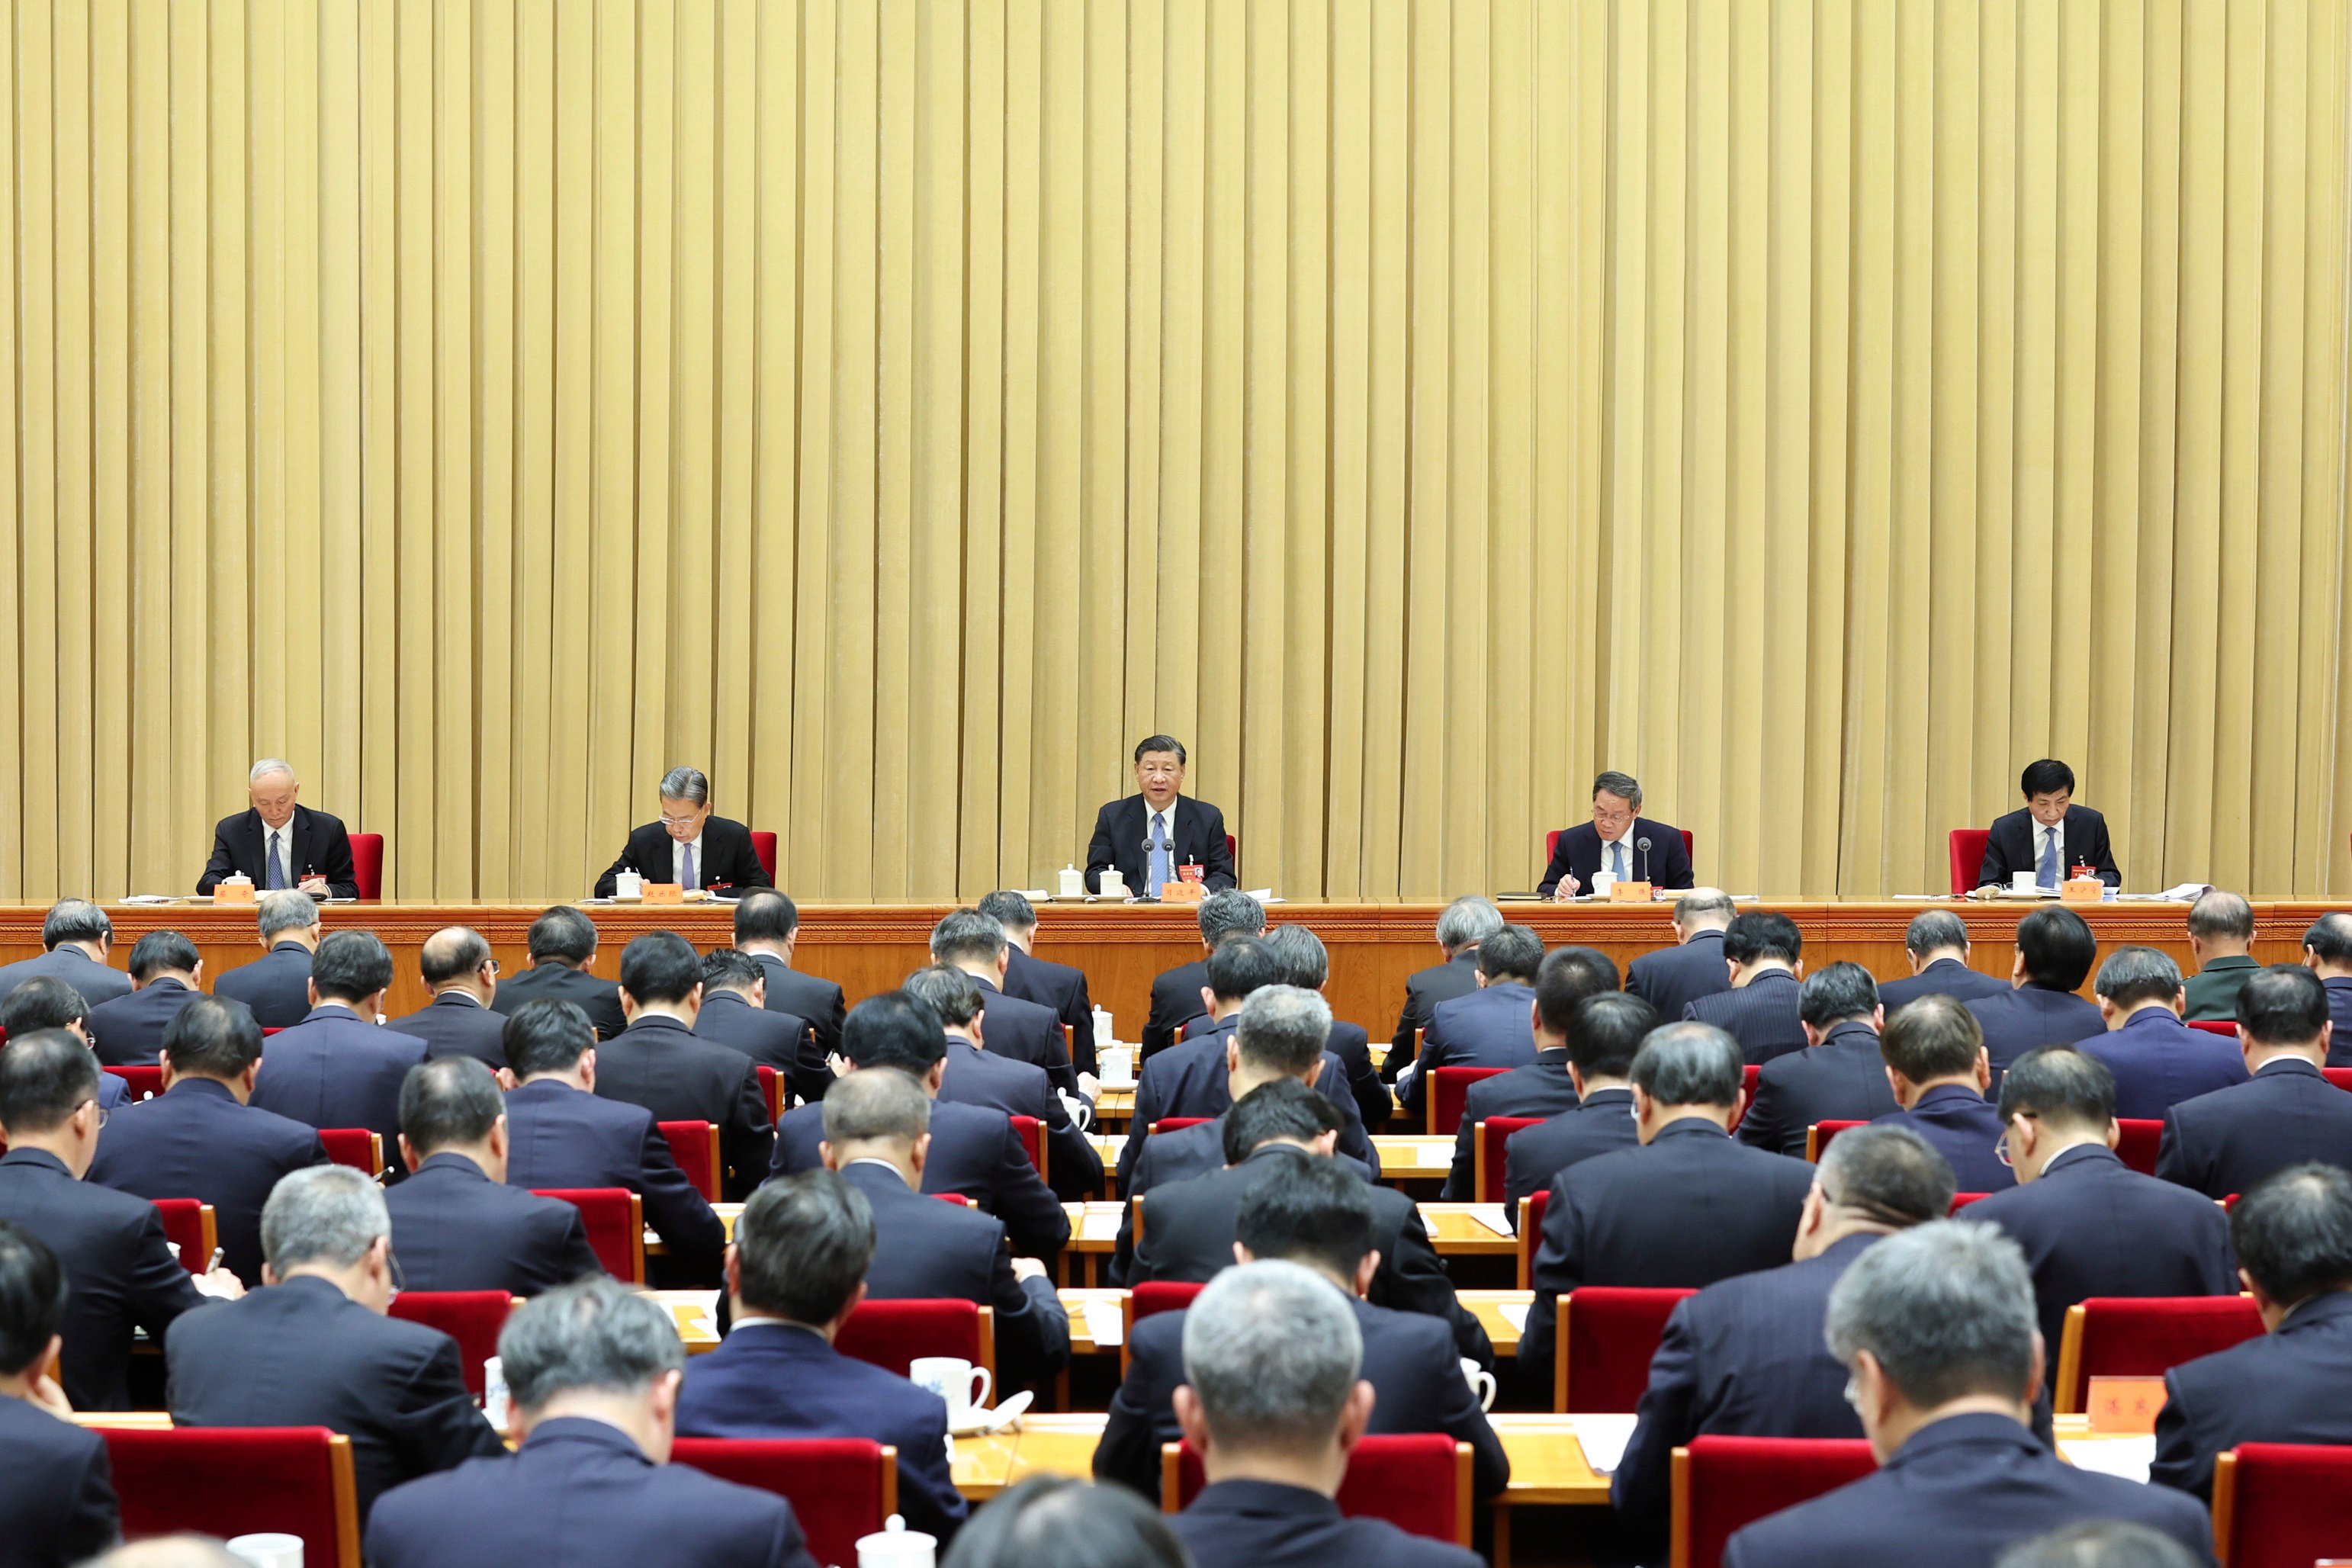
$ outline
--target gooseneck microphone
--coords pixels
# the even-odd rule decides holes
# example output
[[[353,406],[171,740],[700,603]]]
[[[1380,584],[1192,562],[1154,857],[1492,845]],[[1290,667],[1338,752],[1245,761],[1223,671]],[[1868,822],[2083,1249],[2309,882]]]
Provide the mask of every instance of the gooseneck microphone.
[[[1648,858],[1652,845],[1652,841],[1646,835],[1636,840],[1636,847],[1643,857],[1643,881],[1648,881]]]

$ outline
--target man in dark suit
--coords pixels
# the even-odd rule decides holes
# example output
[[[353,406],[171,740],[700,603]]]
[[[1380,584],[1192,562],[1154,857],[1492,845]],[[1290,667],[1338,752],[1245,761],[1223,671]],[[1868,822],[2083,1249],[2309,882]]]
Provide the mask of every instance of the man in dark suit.
[[[324,939],[315,955],[309,986],[314,1005],[300,1023],[267,1040],[251,1103],[316,1128],[366,1128],[378,1132],[387,1152],[397,1146],[399,1089],[407,1070],[425,1058],[422,1041],[380,1027],[375,1022],[393,976],[392,957],[373,932],[341,930]]]
[[[2077,994],[2096,960],[2097,943],[2086,921],[2072,910],[2047,906],[2025,915],[2017,925],[2011,991],[1972,1000],[1965,1004],[1979,1024],[1995,1082],[2019,1055],[2041,1046],[2073,1043],[2102,1034],[2106,1026],[2096,1005]]]
[[[280,890],[262,896],[257,908],[257,940],[265,956],[223,972],[215,981],[214,994],[245,1004],[262,1027],[282,1029],[301,1022],[312,1006],[309,984],[316,951],[322,938],[319,904],[305,894]]]
[[[1744,1063],[1759,1065],[1780,1055],[1803,1049],[1809,1042],[1801,1017],[1801,933],[1790,917],[1773,911],[1753,911],[1738,915],[1727,929],[1722,945],[1731,989],[1686,1003],[1682,1017],[1686,1020],[1708,1024],[1727,1031],[1741,1048]]]
[[[180,931],[161,929],[142,936],[131,950],[130,971],[135,990],[91,1008],[88,1023],[92,1047],[103,1066],[155,1065],[163,1035],[179,1010],[201,993],[202,960],[193,942]]]
[[[1999,1110],[2006,1130],[2004,1147],[2020,1185],[1969,1206],[1968,1218],[1998,1226],[2021,1247],[2033,1280],[2042,1338],[2048,1346],[2061,1343],[2066,1309],[2091,1296],[2195,1296],[2235,1293],[2236,1273],[2223,1213],[2216,1204],[2185,1188],[2130,1171],[2115,1154],[2115,1080],[2104,1063],[2075,1047],[2045,1047],[2020,1058],[2002,1079]]]
[[[1195,914],[1204,955],[1155,976],[1151,988],[1150,1011],[1139,1038],[1139,1065],[1176,1043],[1181,1030],[1207,1014],[1201,994],[1207,983],[1206,958],[1226,941],[1241,936],[1262,937],[1266,930],[1263,906],[1247,894],[1230,889],[1206,896]]]
[[[68,1289],[65,1271],[54,1252],[31,1233],[0,1219],[0,1541],[7,1543],[10,1562],[30,1568],[69,1568],[112,1546],[120,1536],[119,1511],[102,1435],[73,1425],[64,1394],[46,1371],[59,1351]]]
[[[299,786],[290,765],[275,758],[257,762],[249,772],[249,808],[218,822],[211,855],[194,889],[200,895],[211,895],[219,882],[241,872],[257,891],[293,889],[341,900],[359,897],[349,837],[341,819],[298,805]]]
[[[726,1265],[730,1327],[718,1349],[693,1359],[677,1396],[677,1426],[681,1436],[740,1439],[860,1438],[897,1448],[899,1502],[908,1526],[946,1542],[965,1519],[969,1507],[952,1483],[947,1442],[948,1410],[941,1397],[879,1367],[841,1355],[833,1347],[843,1324],[868,1293],[866,1276],[877,1257],[878,1229],[872,1206],[863,1192],[830,1171],[819,1169],[778,1178],[756,1193],[739,1219]]]
[[[87,1025],[89,1010],[81,994],[64,980],[40,976],[16,986],[0,1005],[0,1036],[20,1037],[42,1030],[63,1030],[94,1053],[94,1043]],[[101,1075],[98,1102],[101,1110],[110,1112],[124,1102],[127,1097],[123,1081],[113,1074]]]
[[[2218,1199],[2247,1192],[2276,1171],[2314,1160],[2352,1170],[2352,1095],[2338,1089],[2321,1074],[2332,1032],[2324,989],[2316,977],[2301,965],[2279,965],[2259,971],[2239,992],[2234,1004],[2248,1081],[2178,1102],[2167,1113],[2156,1174]]]
[[[765,972],[755,959],[732,948],[718,948],[704,955],[702,963],[703,998],[693,1029],[698,1037],[738,1050],[759,1065],[769,1066],[784,1076],[788,1088],[804,1099],[819,1099],[831,1081],[831,1071],[814,1057],[814,1047],[809,1024],[796,1015],[768,1009],[764,1005]]]
[[[1445,1066],[1513,1068],[1531,1064],[1536,1057],[1532,1025],[1535,979],[1544,955],[1541,941],[1528,927],[1507,925],[1480,943],[1475,992],[1436,1005],[1418,1059],[1399,1079],[1404,1107],[1418,1115],[1426,1104],[1433,1073]]]
[[[2304,962],[2321,981],[2327,996],[2333,1033],[2326,1067],[2352,1066],[2352,915],[2336,912],[2321,916],[2306,931],[2304,941]]]
[[[1639,1142],[1630,1077],[1632,1065],[1644,1038],[1660,1026],[1660,1017],[1646,1001],[1628,994],[1605,993],[1582,998],[1572,1005],[1564,1030],[1571,1084],[1578,1096],[1577,1103],[1534,1127],[1519,1130],[1506,1142],[1506,1212],[1516,1226],[1520,1201],[1550,1186],[1566,1169],[1598,1155],[1636,1147]],[[1544,984],[1539,976],[1539,1005]]]
[[[1886,1078],[1878,1034],[1885,1020],[1874,980],[1859,964],[1836,962],[1804,978],[1800,990],[1801,1022],[1808,1041],[1807,1048],[1768,1060],[1761,1068],[1753,1103],[1736,1132],[1742,1142],[1796,1157],[1805,1156],[1810,1127],[1823,1121],[1867,1121],[1898,1111]]]
[[[724,1564],[730,1568],[815,1568],[789,1501],[771,1492],[738,1486],[670,1460],[686,1356],[667,1308],[609,1279],[596,1279],[554,1291],[518,1309],[499,1337],[502,1368],[511,1394],[519,1449],[398,1487],[380,1499],[367,1526],[364,1558],[377,1568],[443,1568],[451,1563],[542,1562],[581,1568],[635,1568],[653,1563]]]
[[[1180,879],[1200,879],[1210,891],[1235,888],[1234,863],[1222,813],[1216,806],[1181,795],[1187,760],[1183,746],[1172,737],[1156,734],[1139,742],[1134,753],[1134,770],[1139,794],[1108,803],[1100,808],[1090,842],[1085,884],[1089,892],[1100,893],[1100,874],[1116,866],[1130,897],[1158,899],[1163,884]]]
[[[1879,1042],[1888,1083],[1902,1110],[1877,1118],[1876,1125],[1906,1127],[1919,1135],[1947,1159],[1962,1192],[1990,1193],[2009,1190],[2017,1180],[2002,1152],[2004,1132],[1999,1111],[1984,1096],[1990,1084],[1990,1071],[1976,1016],[1957,997],[1931,993],[1888,1018]]]
[[[110,921],[98,905],[71,898],[52,906],[44,921],[42,940],[45,952],[41,956],[0,966],[0,1005],[17,985],[37,978],[56,978],[71,985],[91,1007],[130,994],[133,986],[130,976],[109,966],[112,934]]]
[[[2204,1031],[2189,1030],[2180,1020],[2183,978],[2170,957],[2152,948],[2120,948],[2103,963],[2094,986],[2107,1032],[2080,1041],[2083,1049],[2105,1062],[2116,1079],[2116,1115],[2129,1119],[2159,1120],[2183,1100],[2246,1082],[2248,1073],[2236,1044]]]
[[[2255,928],[2251,904],[2240,894],[2210,888],[2194,901],[2187,918],[2189,942],[2199,970],[2184,984],[2184,1018],[2190,1021],[2221,1021],[2234,1018],[2237,992],[2262,966],[2250,953]]]
[[[787,895],[771,889],[748,891],[736,904],[734,914],[734,947],[759,962],[766,979],[763,1004],[769,1010],[799,1016],[807,1022],[814,1033],[815,1047],[811,1059],[819,1065],[838,1050],[846,1007],[841,985],[792,966],[797,938],[797,908]],[[821,1084],[814,1094],[803,1098],[822,1100]]]
[[[1079,1098],[1090,1107],[1097,1090],[1092,1079],[1080,1080],[1072,1064],[1062,1022],[1051,1007],[1003,994],[1002,987],[1011,945],[1001,925],[975,910],[959,910],[943,918],[932,930],[929,945],[932,963],[955,966],[971,978],[981,992],[991,1050],[1001,1057],[1031,1063],[1045,1069],[1057,1090]]]
[[[413,1176],[386,1194],[394,1248],[403,1264],[405,1289],[422,1291],[499,1290],[517,1297],[536,1295],[602,1270],[576,1206],[507,1184],[508,1126],[502,1097],[490,1069],[468,1056],[439,1058],[412,1069],[402,1089],[400,1157]]]
[[[1846,1132],[1826,1149],[1801,1211],[1791,1263],[1717,1282],[1675,1306],[1659,1342],[1633,1435],[1612,1480],[1612,1503],[1647,1548],[1663,1555],[1668,1524],[1671,1453],[1701,1435],[1810,1438],[1854,1438],[1863,1432],[1843,1394],[1849,1373],[1823,1345],[1823,1325],[1831,1291],[1851,1264],[1885,1236],[1945,1217],[1954,1192],[1951,1170],[1915,1132],[1886,1126]]]
[[[1038,1065],[1000,1057],[987,1047],[978,984],[962,971],[941,963],[909,974],[904,989],[933,1008],[942,1020],[947,1052],[939,1093],[940,1100],[1036,1119],[1043,1128],[1049,1184],[1065,1201],[1084,1201],[1101,1192],[1102,1158]]]
[[[527,1190],[622,1187],[639,1194],[646,1220],[666,1246],[656,1277],[681,1286],[709,1287],[719,1279],[725,1229],[710,1206],[681,1171],[652,1113],[644,1107],[595,1094],[598,1048],[586,1016],[571,1002],[545,999],[520,1007],[509,1021],[503,1047],[517,1085],[506,1097],[508,1184]]]
[[[1385,1124],[1393,1111],[1392,1095],[1370,1056],[1368,1031],[1364,1027],[1335,1017],[1327,1048],[1342,1064],[1349,1087],[1367,1131]],[[1328,978],[1328,952],[1321,940],[1304,925],[1278,926],[1265,938],[1266,949],[1276,959],[1279,983],[1324,994]]]
[[[739,896],[747,889],[772,887],[772,879],[757,856],[747,826],[711,815],[708,778],[699,770],[682,766],[670,769],[659,782],[659,820],[633,828],[618,858],[596,881],[593,897],[612,898],[622,871],[637,871],[647,883],[676,883],[688,890],[700,889],[727,896]]]
[[[1391,1081],[1416,1058],[1419,1034],[1426,1029],[1436,1005],[1475,991],[1477,951],[1482,941],[1503,929],[1506,922],[1494,902],[1475,895],[1455,899],[1441,914],[1436,924],[1436,939],[1444,961],[1415,972],[1408,978],[1406,994],[1387,1057],[1381,1065],[1381,1077]]]
[[[1185,1380],[1171,1394],[1178,1427],[1202,1458],[1207,1485],[1171,1524],[1200,1568],[1474,1568],[1483,1561],[1464,1547],[1405,1533],[1385,1521],[1343,1517],[1334,1500],[1354,1446],[1369,1429],[1377,1403],[1372,1383],[1359,1380],[1365,1364],[1363,1332],[1349,1300],[1328,1280],[1299,1264],[1263,1260],[1230,1269],[1210,1284],[1187,1310],[1181,1337]]]
[[[1027,1157],[1005,1111],[940,1099],[947,1047],[941,1019],[929,1005],[908,992],[896,990],[868,998],[853,1010],[844,1029],[842,1063],[853,1071],[892,1067],[917,1079],[934,1099],[920,1190],[929,1194],[960,1194],[1005,1223],[1012,1246],[1023,1256],[1046,1257],[1058,1253],[1070,1238],[1069,1215]],[[771,1178],[822,1168],[824,1138],[822,1104],[811,1104],[789,1111],[779,1125]]]
[[[673,932],[656,931],[634,939],[624,951],[619,991],[628,1027],[599,1048],[595,1093],[645,1107],[658,1121],[703,1121],[719,1128],[724,1189],[730,1198],[747,1197],[769,1167],[774,1134],[753,1062],[739,1051],[696,1037],[692,1031],[701,1000],[701,963],[691,945]]]
[[[1944,910],[1929,910],[1914,918],[1906,931],[1906,951],[1912,974],[1879,985],[1880,1003],[1890,1016],[1908,1003],[1927,994],[1944,994],[1963,1002],[2000,994],[2010,989],[2005,982],[1969,967],[1970,943],[1966,925],[1956,913]]]
[[[1097,1075],[1092,1005],[1086,973],[1076,967],[1034,957],[1038,919],[1030,900],[1015,889],[995,889],[982,899],[976,908],[982,914],[999,921],[1011,944],[1002,990],[1008,995],[1049,1006],[1070,1030],[1070,1056],[1080,1075]]]
[[[505,1016],[490,1009],[498,990],[499,965],[487,942],[469,928],[449,927],[429,935],[419,949],[420,973],[434,999],[426,1006],[391,1023],[388,1028],[425,1041],[425,1060],[454,1055],[469,1056],[495,1072],[506,1067],[502,1045]]]
[[[2266,1335],[2174,1367],[2166,1375],[2168,1396],[2157,1417],[2157,1454],[2148,1479],[2204,1497],[2210,1495],[2215,1457],[2245,1442],[2352,1445],[2352,1174],[2335,1165],[2313,1163],[2285,1169],[2246,1191],[2229,1219],[2242,1279],[2262,1315]]]
[[[1559,948],[1543,957],[1536,976],[1530,1010],[1535,1054],[1532,1062],[1470,1084],[1443,1199],[1467,1202],[1480,1199],[1476,1187],[1477,1123],[1496,1117],[1548,1119],[1573,1111],[1580,1101],[1570,1053],[1570,1035],[1578,1005],[1590,996],[1615,993],[1617,973],[1613,963],[1595,949]]]
[[[613,1038],[626,1026],[614,982],[599,978],[589,973],[599,946],[596,928],[584,911],[560,904],[547,909],[528,929],[529,968],[521,973],[503,979],[488,1003],[492,1010],[510,1018],[534,1000],[561,1000],[579,1007],[601,1040]]]
[[[2064,762],[2045,758],[2028,766],[2020,778],[2026,806],[1997,818],[1990,826],[1979,878],[1979,886],[2010,886],[2017,873],[2033,873],[2037,886],[2053,889],[2070,878],[2077,866],[2086,866],[2111,889],[2121,885],[2104,816],[2095,810],[2071,804],[2075,776]]]
[[[1672,922],[1678,944],[1635,957],[1626,971],[1624,989],[1652,1005],[1663,1018],[1679,1020],[1687,1004],[1730,989],[1728,967],[1722,954],[1723,933],[1737,913],[1733,899],[1719,890],[1706,888],[1687,893],[1675,904]]]
[[[467,1391],[456,1342],[437,1330],[385,1316],[394,1291],[389,1220],[383,1194],[368,1177],[346,1166],[329,1165],[295,1173],[279,1183],[264,1212],[265,1289],[186,1315],[174,1324],[166,1344],[172,1418],[180,1426],[323,1426],[350,1437],[362,1521],[379,1494],[399,1482],[504,1452],[503,1443]]]
[[[1742,1089],[1742,1066],[1738,1045],[1718,1027],[1688,1024],[1662,1027],[1645,1039],[1630,1070],[1640,1147],[1589,1158],[1560,1173],[1551,1190],[1533,1269],[1535,1298],[1517,1355],[1521,1373],[1549,1376],[1553,1360],[1558,1297],[1584,1285],[1695,1288],[1786,1261],[1814,1170],[1804,1162],[1738,1144],[1726,1131]]]
[[[1694,887],[1691,859],[1679,829],[1639,816],[1643,798],[1640,784],[1629,774],[1609,770],[1594,778],[1591,820],[1560,831],[1538,889],[1544,898],[1564,900],[1591,890],[1602,873],[1621,881],[1647,881],[1655,887],[1672,889]]]
[[[2032,1287],[2015,1247],[1980,1225],[1941,1220],[1876,1242],[1851,1264],[1830,1294],[1825,1331],[1832,1353],[1852,1373],[1852,1399],[1881,1468],[1872,1475],[1742,1529],[1732,1536],[1722,1558],[1726,1568],[1825,1568],[1900,1562],[1916,1568],[1985,1568],[2008,1546],[2074,1521],[2116,1520],[2147,1524],[2169,1536],[2201,1563],[2210,1563],[2211,1525],[2194,1499],[2066,1464],[2033,1436],[2028,1424],[2046,1352],[2035,1336]]]
[[[263,1051],[259,1027],[241,1004],[215,997],[194,996],[174,1019],[162,1047],[164,1092],[153,1100],[123,1107],[113,1114],[99,1142],[89,1180],[144,1199],[195,1198],[212,1205],[225,1266],[249,1288],[259,1284],[263,1258],[259,1227],[264,1205],[278,1180],[297,1170],[329,1163],[315,1128],[249,1104]]]
[[[1248,1189],[1234,1217],[1233,1260],[1244,1265],[1263,1259],[1288,1261],[1312,1270],[1342,1292],[1355,1314],[1364,1342],[1363,1373],[1378,1393],[1369,1430],[1381,1434],[1439,1432],[1473,1447],[1473,1491],[1482,1499],[1500,1492],[1509,1478],[1509,1461],[1459,1366],[1447,1325],[1427,1314],[1377,1308],[1364,1300],[1378,1271],[1374,1206],[1368,1185],[1327,1158],[1292,1161],[1279,1179],[1261,1180]],[[1181,1437],[1173,1409],[1173,1390],[1184,1381],[1181,1350],[1184,1313],[1160,1313],[1136,1323],[1126,1373],[1116,1394],[1092,1465],[1097,1479],[1122,1482],[1150,1497],[1159,1495],[1161,1445]]]

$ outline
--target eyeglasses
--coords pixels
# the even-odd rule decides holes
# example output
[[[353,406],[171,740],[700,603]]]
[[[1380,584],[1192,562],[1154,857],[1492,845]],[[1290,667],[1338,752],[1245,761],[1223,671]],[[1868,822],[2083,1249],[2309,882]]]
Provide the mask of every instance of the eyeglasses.
[[[689,827],[695,826],[699,818],[696,816],[674,816],[665,814],[658,819],[665,827]]]
[[[101,1130],[107,1125],[110,1116],[109,1109],[94,1100],[82,1102],[96,1107],[96,1128]]]
[[[2005,1167],[2014,1168],[2005,1132],[1995,1141],[1994,1151],[1998,1160]],[[2037,1120],[2036,1114],[2029,1111],[2018,1111],[2017,1115],[2028,1120]]]
[[[1859,1414],[1862,1407],[1862,1401],[1856,1375],[1850,1373],[1843,1391],[1843,1399]]]

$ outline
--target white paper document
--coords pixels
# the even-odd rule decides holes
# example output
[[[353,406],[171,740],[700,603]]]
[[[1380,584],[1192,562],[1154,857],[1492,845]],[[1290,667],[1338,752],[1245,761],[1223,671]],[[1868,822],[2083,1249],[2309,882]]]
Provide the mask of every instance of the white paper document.
[[[1118,1302],[1088,1298],[1081,1303],[1088,1334],[1097,1348],[1115,1348],[1122,1345],[1124,1322],[1122,1310]]]
[[[1573,1428],[1589,1467],[1598,1473],[1610,1474],[1617,1468],[1635,1426],[1637,1416],[1631,1413],[1588,1414],[1573,1415]]]
[[[2063,1458],[2079,1468],[2114,1476],[2146,1484],[2156,1452],[2156,1437],[2151,1436],[2059,1439],[2058,1447]]]
[[[1481,1203],[1469,1205],[1469,1212],[1472,1217],[1483,1226],[1501,1236],[1512,1236],[1516,1234],[1505,1205],[1500,1203]]]
[[[1497,1309],[1503,1317],[1524,1336],[1532,1303],[1503,1302],[1497,1304]]]

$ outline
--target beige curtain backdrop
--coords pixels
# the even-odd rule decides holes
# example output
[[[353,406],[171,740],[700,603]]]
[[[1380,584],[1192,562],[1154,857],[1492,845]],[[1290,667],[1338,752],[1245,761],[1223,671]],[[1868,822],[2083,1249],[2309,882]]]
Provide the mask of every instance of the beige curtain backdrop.
[[[1656,815],[1696,831],[1701,878],[1762,892],[1865,895],[1943,886],[1946,830],[2008,809],[2024,761],[2071,757],[2137,888],[2204,877],[2267,895],[2352,889],[2345,527],[2347,31],[2346,0],[7,0],[0,377],[0,620],[16,626],[18,679],[0,684],[0,896],[184,889],[257,753],[294,759],[309,802],[390,837],[389,891],[411,899],[572,895],[607,860],[673,762],[708,767],[721,811],[782,832],[784,882],[816,899],[926,899],[1050,881],[1150,731],[1174,731],[1243,841],[1243,880],[1299,897],[1420,897],[1533,883],[1544,829],[1579,819],[1597,767],[1637,771]]]

